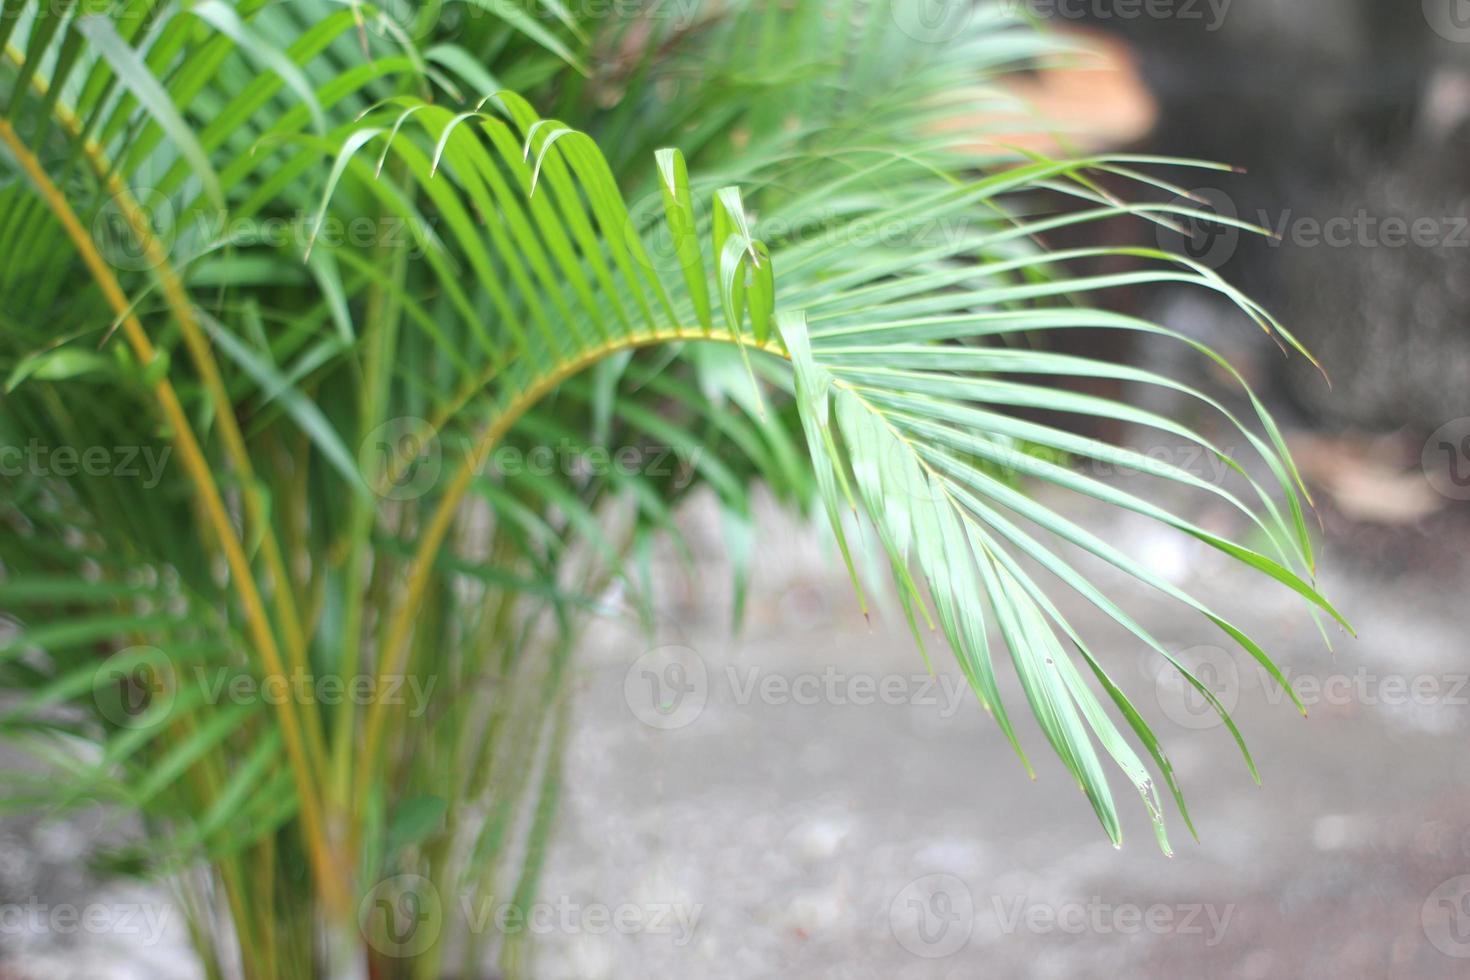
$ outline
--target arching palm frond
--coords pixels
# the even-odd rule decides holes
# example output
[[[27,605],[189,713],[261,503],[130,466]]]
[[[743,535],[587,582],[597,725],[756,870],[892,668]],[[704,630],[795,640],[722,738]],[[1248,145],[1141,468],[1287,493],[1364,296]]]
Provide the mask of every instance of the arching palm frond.
[[[579,626],[621,595],[649,615],[640,558],[694,486],[719,500],[737,557],[747,550],[753,488],[825,511],[859,594],[853,514],[872,529],[917,642],[935,625],[1004,734],[1026,760],[993,660],[1008,655],[1032,714],[1115,842],[1122,836],[1103,757],[1142,795],[1163,849],[1169,848],[1158,778],[1190,821],[1159,738],[1050,596],[1063,585],[1167,659],[1170,651],[1066,557],[1078,548],[1200,613],[1287,687],[1264,648],[1223,615],[1026,491],[1040,483],[1133,512],[1214,548],[1342,621],[1315,589],[1304,489],[1274,422],[1236,374],[1248,415],[1166,376],[1051,348],[1058,330],[1125,330],[1229,368],[1214,350],[1155,323],[1087,305],[1110,290],[1179,284],[1224,295],[1251,325],[1301,349],[1269,314],[1201,264],[1151,248],[1045,250],[1043,236],[1115,217],[1166,225],[1203,216],[1186,204],[1126,204],[1098,181],[1176,198],[1182,162],[1113,154],[1060,162],[983,144],[975,116],[1006,102],[995,77],[1069,50],[996,11],[976,10],[941,36],[904,1],[829,18],[819,4],[695,6],[686,20],[581,21],[561,4],[460,4],[454,21],[329,0],[3,5],[0,363],[9,379],[0,424],[6,447],[126,447],[159,465],[130,480],[117,465],[33,465],[6,476],[0,606],[21,628],[0,640],[0,668],[20,697],[3,718],[67,777],[17,782],[16,807],[113,802],[145,815],[147,843],[115,863],[166,874],[207,862],[219,887],[196,904],[233,922],[234,944],[203,925],[201,954],[263,978],[400,963],[377,935],[356,935],[356,904],[393,873],[423,874],[443,895],[514,872],[517,900],[532,896],[558,784],[570,654]],[[1233,490],[1101,438],[1038,419],[1035,409],[1153,429],[1201,447],[1239,477]],[[1090,459],[1222,501],[1250,537],[1237,541],[1069,464]],[[1251,450],[1237,459],[1193,427],[1123,401],[1056,385],[1066,377],[1166,388],[1202,406]],[[606,465],[508,470],[496,454],[558,448],[583,464],[611,446],[667,450],[687,464],[680,474]],[[323,678],[422,693],[421,701],[302,696]],[[441,937],[401,961],[405,975],[436,976],[448,943]],[[1240,742],[1243,736],[1207,687],[1176,663]],[[299,693],[228,699],[234,683]],[[319,953],[309,911],[318,905],[330,927]],[[1103,255],[1129,259],[1127,271],[1089,272]],[[968,118],[965,143],[943,135]]]

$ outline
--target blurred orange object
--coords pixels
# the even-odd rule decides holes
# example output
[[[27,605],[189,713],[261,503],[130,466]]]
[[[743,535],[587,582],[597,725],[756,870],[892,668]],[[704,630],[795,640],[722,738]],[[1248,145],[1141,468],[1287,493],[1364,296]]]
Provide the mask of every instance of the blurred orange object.
[[[1112,35],[1094,30],[1067,28],[1055,32],[1067,40],[1076,42],[1077,52],[1033,71],[1008,75],[998,84],[1005,96],[1020,103],[1014,110],[996,109],[957,116],[941,126],[942,131],[977,134],[973,146],[1012,146],[1050,156],[1067,156],[1139,143],[1152,129],[1158,117],[1158,105],[1145,84],[1130,45]]]

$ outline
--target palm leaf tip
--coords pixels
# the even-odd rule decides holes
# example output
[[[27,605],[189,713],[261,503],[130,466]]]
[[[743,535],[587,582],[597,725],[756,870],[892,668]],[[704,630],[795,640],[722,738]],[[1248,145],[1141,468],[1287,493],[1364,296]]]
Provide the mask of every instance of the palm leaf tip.
[[[1157,737],[1032,578],[1011,555],[1010,548],[1035,561],[1165,657],[1163,647],[1052,550],[1001,513],[1005,510],[1092,553],[1202,614],[1250,653],[1304,713],[1304,707],[1273,661],[1250,636],[1198,600],[1009,484],[999,473],[1010,471],[1129,509],[1189,535],[1290,589],[1352,633],[1352,626],[1315,588],[1309,543],[1295,503],[1294,464],[1260,404],[1250,396],[1271,437],[1249,439],[1281,480],[1297,522],[1287,523],[1271,498],[1233,459],[1221,456],[1255,490],[1267,519],[1229,492],[1176,469],[1152,469],[1125,451],[976,407],[997,403],[1042,407],[1053,404],[1050,390],[993,378],[1031,359],[1050,374],[1116,374],[1100,362],[990,347],[962,347],[967,327],[994,334],[987,320],[1052,316],[1059,327],[1071,316],[1085,324],[1093,311],[975,313],[973,304],[1090,291],[1111,282],[1061,278],[1053,285],[1014,287],[1001,283],[954,296],[927,292],[963,281],[962,266],[954,275],[928,275],[929,282],[906,289],[903,276],[863,289],[868,305],[847,307],[841,296],[816,300],[835,309],[813,334],[807,317],[783,315],[776,321],[798,378],[798,401],[825,508],[834,515],[841,473],[850,472],[864,511],[886,556],[911,630],[921,642],[915,614],[928,615],[911,564],[935,604],[940,626],[974,690],[1020,754],[1020,745],[1001,705],[985,643],[986,613],[1002,638],[1031,709],[1050,745],[1085,792],[1110,838],[1120,839],[1116,812],[1094,748],[1095,739],[1142,796],[1164,853],[1170,853],[1155,782],[1056,640],[1058,631],[1069,639],[1161,773],[1192,836],[1196,831]],[[1204,529],[1140,498],[1076,473],[1068,465],[1013,450],[1018,435],[1222,496],[1264,532],[1274,558]],[[1260,777],[1234,722],[1196,676],[1174,663],[1220,715],[1236,741],[1254,781]],[[1095,397],[1072,405],[1087,414],[1127,415],[1134,411]],[[1194,270],[1185,279],[1220,289],[1208,270]],[[1257,306],[1238,298],[1248,317],[1275,325]],[[1049,261],[1045,254],[1012,262],[1012,269]],[[1126,369],[1147,383],[1176,384]],[[955,537],[968,538],[970,548],[956,552]],[[840,433],[840,450],[829,436]]]

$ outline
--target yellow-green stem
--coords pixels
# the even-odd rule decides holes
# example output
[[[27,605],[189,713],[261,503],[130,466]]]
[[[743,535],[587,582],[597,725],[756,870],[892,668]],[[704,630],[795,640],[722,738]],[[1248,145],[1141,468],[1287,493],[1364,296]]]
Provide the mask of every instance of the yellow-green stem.
[[[181,458],[228,565],[245,614],[250,633],[268,680],[287,682],[284,665],[245,551],[232,523],[209,466],[171,381],[165,375],[153,383],[153,390]],[[0,120],[0,142],[5,143],[72,241],[112,309],[121,318],[124,334],[142,365],[153,364],[157,353],[115,276],[59,189],[54,185],[42,165],[7,120]],[[335,919],[345,916],[348,905],[341,864],[333,858],[315,791],[314,778],[300,719],[287,698],[276,704],[300,802],[303,832],[325,904]]]
[[[420,536],[408,582],[386,632],[379,659],[377,684],[402,672],[407,654],[407,640],[413,625],[415,612],[422,602],[432,566],[475,475],[475,460],[483,460],[527,410],[566,380],[614,353],[676,341],[699,341],[738,344],[784,356],[784,351],[774,339],[761,345],[728,331],[706,333],[703,328],[672,327],[646,330],[615,339],[585,351],[557,365],[520,393],[486,429],[475,448],[467,455]],[[375,770],[386,720],[386,701],[375,700],[367,709],[361,755],[354,783],[353,799],[364,800]],[[358,834],[355,821],[352,839],[356,844]]]
[[[240,479],[247,516],[260,538],[260,548],[273,583],[273,596],[291,667],[302,676],[309,675],[305,638],[294,600],[292,584],[274,530],[262,504],[246,446],[216,362],[180,280],[131,191],[94,140],[85,139],[80,150],[144,248],[144,257],[158,282],[165,302],[179,325],[183,339],[215,405],[215,417],[232,465]],[[325,764],[326,753],[316,703],[310,701],[302,706],[308,750],[315,764]],[[52,105],[52,116],[72,139],[81,139],[82,125],[70,108],[58,98]],[[45,97],[49,86],[39,72],[31,77],[31,87]],[[5,54],[18,68],[25,64],[25,55],[7,44]]]

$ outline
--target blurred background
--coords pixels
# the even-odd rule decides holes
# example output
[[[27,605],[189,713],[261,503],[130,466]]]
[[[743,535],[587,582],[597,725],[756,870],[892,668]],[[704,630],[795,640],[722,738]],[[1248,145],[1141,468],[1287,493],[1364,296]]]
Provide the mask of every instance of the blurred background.
[[[1084,150],[1098,146],[1227,162],[1244,174],[1201,173],[1189,187],[1216,211],[1269,229],[1274,238],[1206,225],[1159,236],[1125,219],[1089,235],[1188,252],[1276,311],[1321,359],[1332,384],[1199,289],[1113,298],[1218,348],[1242,370],[1280,419],[1319,506],[1323,587],[1360,631],[1330,652],[1284,590],[1234,574],[1210,549],[1099,509],[1089,525],[1168,576],[1235,610],[1266,636],[1311,716],[1306,720],[1211,628],[1085,563],[1199,672],[1236,715],[1263,776],[1256,790],[1225,728],[1130,636],[1077,603],[1068,604],[1149,718],[1157,718],[1200,833],[1164,858],[1137,812],[1123,851],[1105,841],[1058,763],[1042,761],[1032,783],[939,646],[934,685],[893,609],[866,624],[816,533],[764,521],[749,623],[730,640],[718,534],[683,606],[668,609],[664,645],[627,667],[637,634],[611,631],[592,644],[569,765],[568,805],[546,885],[550,894],[665,897],[704,912],[691,942],[652,936],[558,942],[557,976],[625,976],[643,963],[652,975],[891,977],[1465,977],[1470,967],[1470,768],[1470,662],[1463,641],[1470,564],[1470,4],[1411,0],[1225,0],[1216,3],[1037,0],[1024,8],[1057,29],[1087,36],[1102,58],[1018,83]],[[1195,358],[1138,342],[1115,353],[1217,393],[1227,387]],[[1139,448],[1218,481],[1181,447],[1154,439]],[[656,667],[657,686],[623,682]]]
[[[1014,83],[1056,120],[1068,144],[1227,161],[1243,174],[1202,173],[1189,189],[1217,212],[1268,228],[1264,237],[1203,223],[1178,235],[1123,221],[1088,234],[1190,253],[1266,304],[1320,357],[1332,386],[1220,302],[1158,290],[1115,300],[1211,344],[1236,364],[1278,417],[1318,504],[1322,590],[1359,628],[1329,651],[1289,593],[1137,518],[1061,507],[1265,638],[1311,716],[1305,721],[1221,635],[1082,555],[1071,556],[1202,675],[1240,723],[1264,780],[1256,790],[1227,730],[1129,635],[1082,604],[1057,597],[1159,732],[1191,806],[1200,841],[1178,829],[1173,858],[1155,847],[1145,814],[1125,807],[1127,844],[1115,851],[1059,763],[1035,750],[1032,781],[935,639],[932,676],[892,608],[865,620],[821,532],[773,509],[760,521],[746,623],[732,638],[730,577],[715,509],[692,505],[682,516],[698,558],[693,569],[668,554],[658,568],[667,598],[654,643],[618,614],[598,621],[582,654],[557,833],[546,857],[546,913],[582,923],[536,936],[538,977],[676,977],[1465,977],[1470,971],[1470,667],[1464,644],[1470,508],[1470,3],[1447,0],[1011,0],[1053,28],[1085,35],[1104,55]],[[0,953],[0,976],[193,977],[181,924],[164,919],[129,935],[53,929],[44,942]],[[102,826],[10,823],[0,828],[0,881],[6,893],[83,906],[100,894],[79,860]],[[1216,392],[1225,388],[1195,357],[1102,337],[1114,354]],[[1157,439],[1138,448],[1216,481],[1211,462]],[[1038,731],[1018,717],[1023,744],[1040,746]]]

